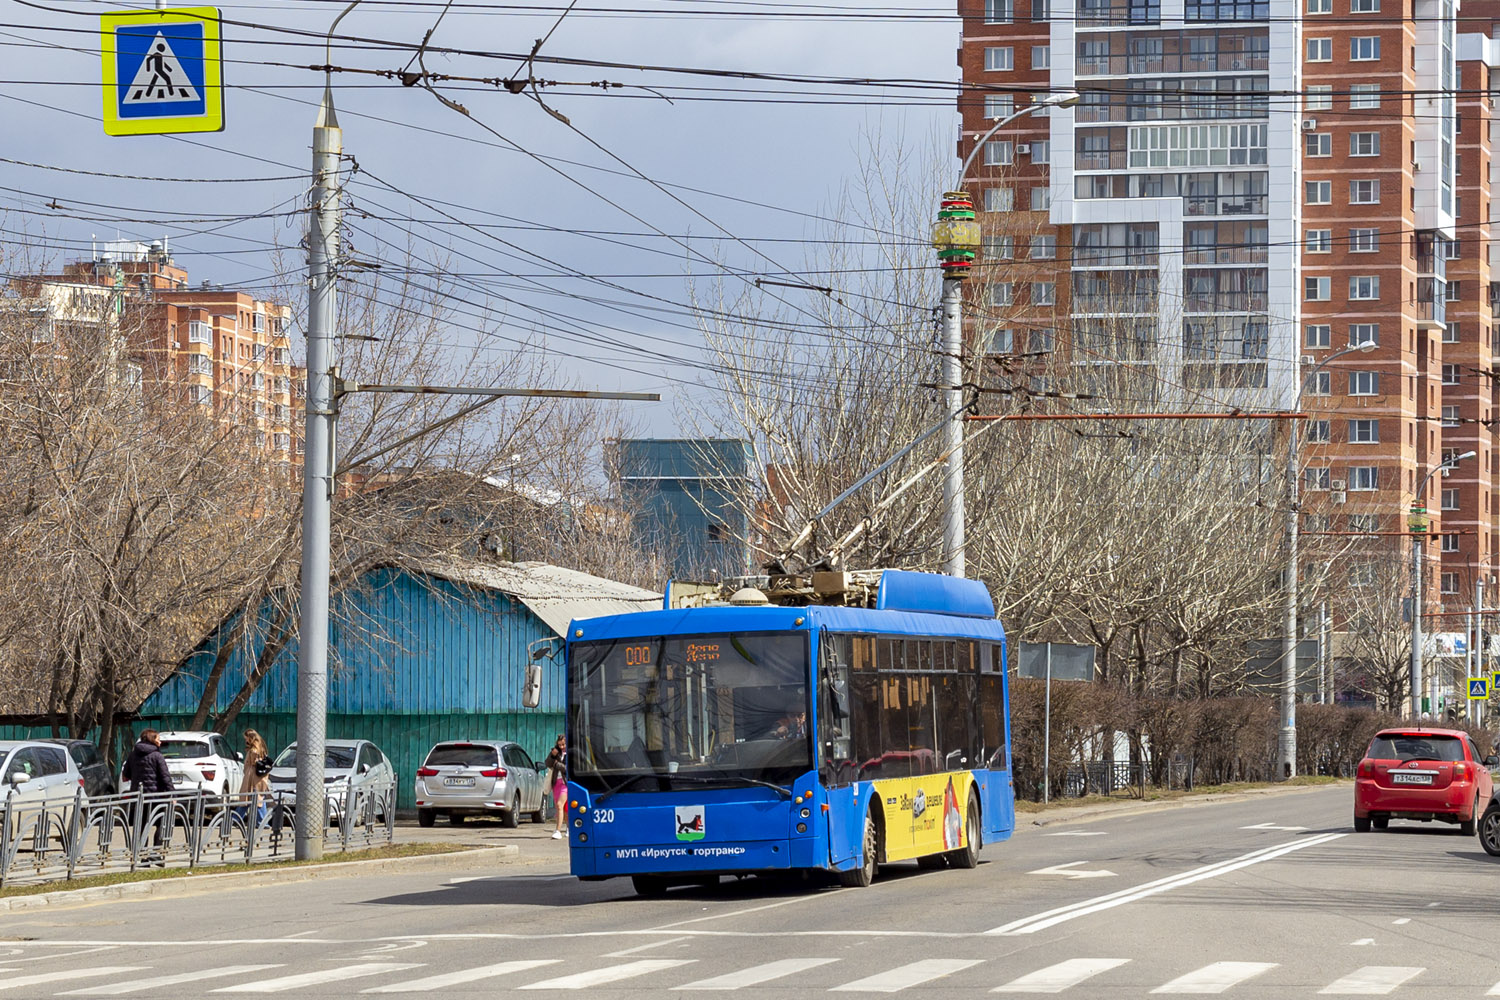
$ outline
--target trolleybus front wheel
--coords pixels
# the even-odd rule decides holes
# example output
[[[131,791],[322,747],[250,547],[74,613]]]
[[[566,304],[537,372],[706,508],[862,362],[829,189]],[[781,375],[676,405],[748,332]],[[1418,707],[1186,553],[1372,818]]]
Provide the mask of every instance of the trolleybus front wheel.
[[[878,840],[876,827],[872,816],[867,812],[864,822],[864,831],[862,845],[862,862],[859,868],[837,872],[840,884],[846,887],[867,887],[873,882],[878,870]]]
[[[665,879],[657,876],[639,875],[633,875],[631,880],[636,893],[643,898],[659,898],[665,895],[668,886]]]

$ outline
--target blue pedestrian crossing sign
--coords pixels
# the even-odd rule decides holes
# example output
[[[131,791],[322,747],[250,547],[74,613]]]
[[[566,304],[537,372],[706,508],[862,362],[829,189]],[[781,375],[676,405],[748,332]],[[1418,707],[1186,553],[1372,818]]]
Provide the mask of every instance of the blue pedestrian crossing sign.
[[[101,39],[104,131],[111,136],[221,131],[224,126],[220,21],[219,10],[211,6],[116,12],[101,15]]]
[[[1487,700],[1489,696],[1491,679],[1487,677],[1468,677],[1468,700]]]

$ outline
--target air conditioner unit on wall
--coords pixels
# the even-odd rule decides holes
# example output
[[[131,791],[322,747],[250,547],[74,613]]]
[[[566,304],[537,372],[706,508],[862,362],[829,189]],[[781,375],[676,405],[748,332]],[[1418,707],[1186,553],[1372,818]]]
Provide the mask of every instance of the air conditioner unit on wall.
[[[1316,119],[1308,118],[1309,119],[1302,119],[1301,126],[1304,131],[1311,131],[1316,129],[1318,124]]]
[[[1330,501],[1334,504],[1343,504],[1346,500],[1346,493],[1341,490],[1330,492]]]
[[[1337,492],[1342,492],[1346,490],[1346,481],[1342,479],[1332,479],[1330,485],[1330,490]]]
[[[1019,143],[1016,148],[1016,153],[1023,155],[1029,155],[1031,151],[1031,144],[1027,143]]]

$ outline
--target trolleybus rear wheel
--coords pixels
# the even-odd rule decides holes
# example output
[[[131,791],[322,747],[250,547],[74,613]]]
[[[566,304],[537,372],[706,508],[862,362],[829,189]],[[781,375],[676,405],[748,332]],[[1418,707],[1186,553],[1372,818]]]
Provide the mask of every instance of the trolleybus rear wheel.
[[[667,889],[666,880],[658,876],[634,875],[632,879],[633,887],[638,895],[645,898],[658,898],[664,896]]]

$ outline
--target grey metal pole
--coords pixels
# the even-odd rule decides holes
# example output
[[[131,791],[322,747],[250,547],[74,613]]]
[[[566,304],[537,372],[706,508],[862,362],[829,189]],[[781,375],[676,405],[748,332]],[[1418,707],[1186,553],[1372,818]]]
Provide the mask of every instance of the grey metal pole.
[[[1288,421],[1287,474],[1288,506],[1285,516],[1287,551],[1281,686],[1280,695],[1280,724],[1278,734],[1278,771],[1282,779],[1294,777],[1296,770],[1296,723],[1298,584],[1299,567],[1298,516],[1299,493],[1298,472],[1298,435],[1295,421]]]
[[[1472,644],[1474,649],[1475,675],[1489,679],[1484,658],[1484,580],[1482,576],[1476,579],[1476,608],[1474,624],[1474,639]],[[1475,711],[1474,716],[1475,724],[1482,726],[1485,720],[1487,701],[1474,702]]]
[[[1331,646],[1331,622],[1327,602],[1320,604],[1319,627],[1320,682],[1320,704],[1331,704],[1333,700],[1333,687]]]
[[[1049,800],[1050,776],[1050,690],[1052,677],[1051,664],[1051,641],[1046,643],[1045,658],[1044,732],[1044,742],[1043,746],[1044,760],[1043,802],[1045,805]]]
[[[1423,535],[1415,532],[1412,539],[1412,563],[1411,572],[1413,591],[1412,606],[1410,666],[1411,702],[1411,717],[1415,720],[1422,717],[1422,701],[1423,669],[1421,660],[1422,632],[1421,620],[1422,606],[1422,579]]]
[[[954,577],[965,577],[965,522],[963,425],[962,352],[962,283],[958,278],[945,276],[942,283],[941,317],[942,329],[942,380],[944,387],[944,407],[950,417],[944,427],[944,448],[947,453],[943,483],[943,566],[945,572]]]
[[[333,485],[333,440],[336,401],[334,381],[335,265],[338,254],[341,193],[339,175],[342,142],[330,91],[326,91],[313,134],[313,188],[308,243],[309,308],[308,315],[299,655],[295,837],[295,856],[299,861],[322,857],[326,804],[324,774],[329,616],[330,509]]]

